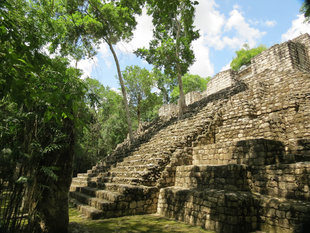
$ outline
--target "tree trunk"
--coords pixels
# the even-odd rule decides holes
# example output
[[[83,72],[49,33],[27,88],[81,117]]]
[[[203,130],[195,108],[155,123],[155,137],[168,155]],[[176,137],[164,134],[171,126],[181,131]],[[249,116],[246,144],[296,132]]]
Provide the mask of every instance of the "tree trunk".
[[[177,61],[176,68],[177,68],[177,72],[179,91],[179,118],[182,116],[186,109],[185,99],[184,94],[183,88],[182,79],[181,69],[179,61]],[[179,60],[179,42],[178,42],[180,35],[180,23],[177,19],[177,26],[176,43],[176,56],[177,60]]]
[[[141,117],[140,105],[141,101],[140,94],[137,101],[137,112],[138,126],[140,125]]]
[[[182,80],[182,76],[180,72],[178,72],[178,82],[180,95],[179,98],[179,117],[181,117],[185,111],[186,109],[185,97],[184,94]]]
[[[109,41],[105,41],[107,42],[112,53],[116,64],[119,80],[121,87],[123,98],[123,99],[125,106],[126,115],[128,126],[129,135],[130,143],[133,141],[132,125],[131,120],[128,103],[126,90],[125,87],[122,76],[121,72],[120,67],[117,56],[112,45]]]

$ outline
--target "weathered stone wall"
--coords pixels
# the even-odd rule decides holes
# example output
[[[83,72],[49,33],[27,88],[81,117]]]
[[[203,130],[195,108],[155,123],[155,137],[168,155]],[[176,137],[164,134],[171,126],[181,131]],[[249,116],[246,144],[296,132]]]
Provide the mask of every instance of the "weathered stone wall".
[[[258,216],[259,216],[258,209],[259,204],[257,200],[255,200],[251,194],[242,192],[231,192],[222,190],[210,189],[202,190],[184,189],[177,187],[165,188],[160,190],[158,208],[158,213],[165,216],[189,223],[190,224],[200,226],[204,228],[218,232],[229,233],[251,232],[257,229],[259,221]]]
[[[256,57],[250,66],[238,72],[235,85],[245,84],[245,91],[237,93],[222,101],[215,121],[210,121],[208,129],[192,143],[192,165],[182,166],[177,167],[174,174],[175,186],[161,189],[158,204],[158,213],[195,225],[220,232],[249,232],[257,230],[262,230],[268,232],[310,232],[310,226],[310,95],[310,77],[306,47],[296,42],[287,42],[280,45],[276,45],[260,57]],[[298,38],[308,42],[309,35]],[[215,105],[209,105],[209,111],[212,112]]]
[[[194,92],[190,92],[185,95],[185,102],[187,106],[195,102],[200,100],[201,98],[201,94],[200,92],[192,91]]]
[[[234,79],[236,75],[236,72],[230,69],[229,70],[223,71],[217,74],[208,82],[206,91],[204,93],[203,91],[203,96],[207,96],[217,92],[228,87],[232,86],[234,83]]]
[[[165,216],[194,225],[200,226],[207,229],[223,233],[229,233],[252,232],[258,229],[267,232],[279,232],[283,233],[302,232],[304,233],[309,232],[310,213],[310,207],[309,203],[302,202],[294,200],[281,199],[275,197],[262,195],[255,193],[225,190],[221,189],[207,189],[203,190],[191,189],[186,189],[178,187],[166,188],[160,190],[158,206],[158,213]]]
[[[251,64],[245,68],[237,72],[230,69],[220,72],[217,74],[208,82],[206,91],[203,92],[200,97],[196,93],[194,98],[188,96],[187,105],[191,104],[199,99],[213,94],[219,91],[232,86],[236,81],[250,78],[262,72],[267,69],[281,71],[296,70],[310,72],[310,38],[309,34],[304,34],[290,41],[280,44],[275,45],[251,59]],[[173,106],[169,107],[165,105],[160,109],[159,116],[171,116],[179,110]]]
[[[162,108],[160,108],[158,113],[159,117],[170,117],[178,113],[178,106],[175,104],[166,104],[162,106],[160,107]]]
[[[310,58],[310,35],[306,33],[307,34],[304,34],[298,37],[293,39],[292,41],[296,43],[299,43],[305,45],[306,49],[307,47],[308,58]]]
[[[310,201],[310,179],[309,181],[310,173],[310,162],[298,162],[300,163],[282,164],[278,164],[261,167],[256,166],[252,167],[248,170],[248,182],[252,192],[256,192],[262,194],[276,197],[299,200]]]

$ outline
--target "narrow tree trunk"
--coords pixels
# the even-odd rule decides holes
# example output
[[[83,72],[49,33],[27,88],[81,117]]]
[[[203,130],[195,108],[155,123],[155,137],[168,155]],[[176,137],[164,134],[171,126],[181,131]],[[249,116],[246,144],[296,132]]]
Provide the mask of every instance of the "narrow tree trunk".
[[[138,126],[140,125],[141,117],[140,105],[141,101],[140,95],[139,94],[137,105],[137,112]]]
[[[179,91],[180,95],[179,96],[179,117],[181,117],[185,111],[186,108],[185,99],[183,88],[182,79],[181,69],[179,61],[176,62],[178,63],[176,64],[178,81]],[[180,23],[177,19],[177,26],[176,43],[176,56],[177,60],[179,60],[179,46],[180,28]]]
[[[131,143],[133,140],[132,125],[131,120],[128,103],[126,90],[125,87],[122,76],[121,72],[120,67],[117,56],[111,43],[107,41],[107,42],[112,53],[116,64],[119,80],[120,83],[123,96],[123,100],[125,105],[126,116],[128,125],[129,137]]]
[[[182,80],[182,76],[180,72],[178,72],[178,82],[180,95],[179,98],[179,117],[181,117],[185,111],[186,109],[185,97],[184,94]]]

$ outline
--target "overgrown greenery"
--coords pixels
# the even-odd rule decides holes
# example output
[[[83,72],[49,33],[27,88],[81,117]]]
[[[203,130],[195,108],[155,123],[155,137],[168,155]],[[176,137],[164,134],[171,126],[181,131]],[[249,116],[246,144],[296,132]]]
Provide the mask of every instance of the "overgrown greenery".
[[[248,45],[246,43],[243,48],[237,51],[236,52],[236,56],[232,61],[230,65],[230,66],[233,70],[238,71],[243,65],[247,65],[251,63],[251,59],[262,52],[263,51],[267,49],[266,46],[262,45],[259,46],[255,48],[250,49]]]
[[[147,70],[147,69],[136,66],[128,66],[123,72],[124,81],[127,91],[129,98],[129,102],[132,108],[135,112],[134,117],[137,121],[138,126],[142,121],[150,121],[156,117],[158,108],[162,105],[162,99],[151,89],[155,88],[156,76]]]
[[[87,78],[85,81],[88,91],[86,95],[90,97],[85,100],[87,104],[87,122],[77,136],[77,142],[75,146],[74,176],[79,172],[84,172],[107,155],[112,152],[113,149],[127,137],[127,129],[126,114],[124,108],[124,103],[121,95],[112,90],[108,87],[104,87],[98,80]]]
[[[205,90],[206,90],[207,84],[211,77],[203,78],[198,75],[193,75],[186,73],[182,78],[183,87],[184,91],[184,94],[186,94],[193,91],[197,91],[202,92]],[[176,86],[175,86],[172,91],[171,96],[172,102],[176,102],[178,100],[179,96],[179,88]]]

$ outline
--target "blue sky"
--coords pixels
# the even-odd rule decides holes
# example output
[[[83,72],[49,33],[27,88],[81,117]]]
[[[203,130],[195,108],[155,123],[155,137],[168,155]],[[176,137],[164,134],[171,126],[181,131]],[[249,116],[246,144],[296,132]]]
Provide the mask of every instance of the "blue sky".
[[[221,71],[229,68],[229,64],[235,55],[235,51],[241,48],[244,43],[246,43],[253,47],[263,44],[269,47],[275,44],[286,41],[306,32],[310,34],[310,24],[305,24],[303,17],[299,11],[303,0],[222,0],[218,1],[212,0],[199,0],[199,4],[196,8],[195,27],[200,30],[201,37],[193,43],[193,47],[197,61],[190,68],[189,73],[193,74],[197,74],[203,77],[212,76]],[[138,18],[138,24],[131,42],[121,42],[116,45],[116,49],[122,71],[126,66],[135,65],[151,69],[151,66],[144,61],[136,57],[132,52],[136,49],[143,46],[147,46],[152,37],[152,25],[151,18],[144,14]],[[113,58],[108,48],[105,44],[101,44],[97,56],[90,60],[83,60],[78,63],[78,67],[83,70],[85,75],[97,79],[104,85],[113,88],[119,88],[118,79],[116,78],[117,72]]]

